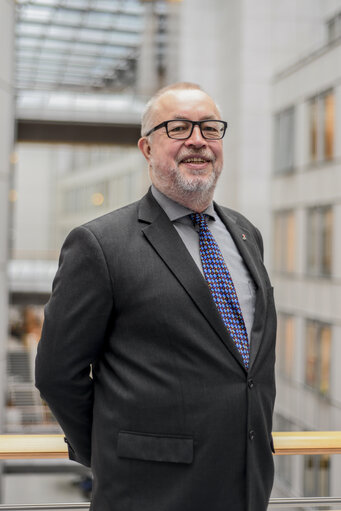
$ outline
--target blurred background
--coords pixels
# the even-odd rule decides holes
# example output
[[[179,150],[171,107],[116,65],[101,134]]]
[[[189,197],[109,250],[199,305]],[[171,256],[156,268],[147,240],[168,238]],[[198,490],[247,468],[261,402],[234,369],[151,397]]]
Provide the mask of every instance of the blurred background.
[[[159,88],[176,81],[195,81],[216,99],[229,126],[224,142],[225,167],[216,192],[216,200],[245,214],[261,229],[265,243],[265,259],[273,280],[278,313],[277,396],[274,431],[341,430],[341,289],[341,0],[16,0],[0,0],[0,421],[1,433],[59,433],[58,427],[33,385],[33,364],[42,324],[43,308],[48,299],[61,245],[70,228],[140,198],[149,186],[146,165],[137,148],[141,112],[148,98]],[[89,498],[89,474],[79,466],[66,460],[5,462],[0,465],[0,498],[3,503],[71,502]],[[312,496],[339,495],[341,486],[341,456],[281,456],[276,458],[276,481],[273,496]]]

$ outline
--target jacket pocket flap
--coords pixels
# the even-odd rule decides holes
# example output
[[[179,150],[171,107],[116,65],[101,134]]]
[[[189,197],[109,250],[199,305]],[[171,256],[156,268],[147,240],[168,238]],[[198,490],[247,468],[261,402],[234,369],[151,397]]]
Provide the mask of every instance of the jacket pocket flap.
[[[183,436],[168,436],[153,434],[147,434],[134,432],[120,431],[118,435],[117,453],[119,457],[137,459],[151,461],[181,463],[190,464],[193,460],[193,438]]]

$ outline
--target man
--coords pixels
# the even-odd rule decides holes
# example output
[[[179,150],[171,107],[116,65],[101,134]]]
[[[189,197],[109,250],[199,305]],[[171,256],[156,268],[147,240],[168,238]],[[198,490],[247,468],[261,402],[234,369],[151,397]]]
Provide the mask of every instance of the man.
[[[65,432],[71,458],[92,467],[94,478],[92,509],[98,511],[259,511],[266,510],[273,480],[271,425],[275,393],[274,374],[276,319],[271,285],[262,261],[262,241],[258,230],[241,215],[212,203],[213,192],[223,164],[222,140],[226,127],[213,100],[195,84],[181,83],[163,89],[148,103],[142,124],[142,137],[137,144],[148,162],[152,188],[141,200],[73,230],[64,243],[51,298],[46,307],[44,326],[37,357],[37,385]]]

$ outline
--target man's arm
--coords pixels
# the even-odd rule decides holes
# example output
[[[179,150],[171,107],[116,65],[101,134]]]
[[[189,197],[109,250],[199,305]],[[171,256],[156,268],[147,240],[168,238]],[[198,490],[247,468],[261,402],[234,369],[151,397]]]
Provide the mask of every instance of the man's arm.
[[[100,245],[94,234],[87,227],[79,227],[70,233],[62,248],[58,271],[54,280],[51,298],[45,308],[45,317],[41,339],[39,343],[36,364],[36,385],[47,402],[66,435],[70,457],[89,467],[91,460],[91,439],[93,396],[93,383],[90,377],[90,364],[96,360],[103,345],[106,330],[113,306],[112,288],[106,261]]]

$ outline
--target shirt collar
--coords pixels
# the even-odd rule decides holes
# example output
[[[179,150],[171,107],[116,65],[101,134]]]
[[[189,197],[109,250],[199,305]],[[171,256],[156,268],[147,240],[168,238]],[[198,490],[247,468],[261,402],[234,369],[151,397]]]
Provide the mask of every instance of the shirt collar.
[[[171,199],[161,192],[152,184],[151,189],[153,196],[155,199],[165,212],[171,221],[173,222],[179,219],[187,216],[194,212],[194,211],[178,203]],[[206,209],[205,209],[203,213],[209,216],[214,220],[216,220],[216,215],[212,201]]]

